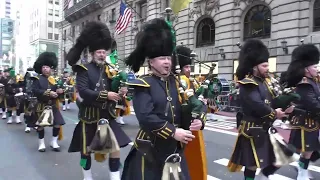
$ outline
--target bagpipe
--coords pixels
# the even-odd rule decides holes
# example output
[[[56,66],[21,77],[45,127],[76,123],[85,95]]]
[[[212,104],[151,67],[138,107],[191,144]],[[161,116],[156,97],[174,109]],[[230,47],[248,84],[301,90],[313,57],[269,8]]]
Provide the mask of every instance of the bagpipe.
[[[181,71],[181,68],[179,64],[179,58],[177,53],[175,53],[176,59],[177,60],[175,68],[175,74],[171,72],[171,73],[175,78],[177,83],[178,89],[179,94],[181,98],[181,117],[182,121],[181,124],[181,128],[189,130],[189,128],[194,119],[198,119],[205,123],[207,109],[205,104],[197,98],[193,89],[188,89],[181,83],[181,79],[180,75]],[[180,153],[184,153],[186,145],[184,145],[180,152],[175,152],[166,158],[164,166],[162,173],[162,180],[184,180],[183,174],[181,171],[181,158]],[[172,8],[167,8],[165,9],[167,16],[166,22],[171,29],[171,32],[173,36],[173,41],[174,45],[176,44],[175,33],[172,23],[170,20],[170,16],[172,12]]]
[[[209,70],[208,74],[207,74],[205,79],[204,80],[201,84],[197,92],[199,99],[203,100],[205,99],[207,100],[207,104],[210,109],[216,109],[218,106],[215,98],[209,98],[213,95],[209,88],[212,82],[212,79],[216,76],[213,73],[214,69],[216,68],[216,64],[214,63],[212,63],[212,65]]]

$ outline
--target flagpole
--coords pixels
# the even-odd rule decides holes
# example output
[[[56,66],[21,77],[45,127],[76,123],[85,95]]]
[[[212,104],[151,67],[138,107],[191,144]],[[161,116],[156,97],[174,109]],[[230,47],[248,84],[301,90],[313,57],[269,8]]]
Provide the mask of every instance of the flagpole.
[[[123,0],[126,4],[128,6],[140,17],[141,20],[142,18],[142,17],[131,5],[126,2],[126,0]]]

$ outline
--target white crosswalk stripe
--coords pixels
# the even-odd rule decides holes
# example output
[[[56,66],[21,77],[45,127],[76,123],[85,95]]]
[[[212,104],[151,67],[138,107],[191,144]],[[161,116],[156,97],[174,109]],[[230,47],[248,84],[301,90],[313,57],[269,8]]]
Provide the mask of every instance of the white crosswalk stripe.
[[[206,123],[206,127],[217,128],[221,129],[230,130],[236,128],[236,122],[224,120],[225,119],[219,119],[216,121],[207,121]]]
[[[285,180],[293,180],[293,179],[279,174],[275,174],[269,177],[270,180],[280,180],[278,179]],[[229,161],[228,159],[224,158],[220,159],[219,159],[213,162],[223,166],[227,166]],[[309,165],[309,166],[308,170],[318,173],[320,173],[320,167],[318,166],[313,165]],[[294,162],[289,165],[291,166],[298,167],[298,163],[296,162]],[[256,175],[257,174],[259,174],[261,170],[262,169],[257,169]],[[244,168],[242,168],[241,171],[244,171]]]

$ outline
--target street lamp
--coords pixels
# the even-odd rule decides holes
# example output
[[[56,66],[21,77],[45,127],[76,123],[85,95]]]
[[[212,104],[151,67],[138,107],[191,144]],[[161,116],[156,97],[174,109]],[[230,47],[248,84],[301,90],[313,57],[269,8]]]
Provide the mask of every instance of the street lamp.
[[[220,48],[219,51],[222,58],[225,59],[226,57],[225,53],[223,48]]]
[[[287,41],[286,40],[282,40],[284,41],[281,41],[281,46],[285,54],[289,54],[288,53]]]

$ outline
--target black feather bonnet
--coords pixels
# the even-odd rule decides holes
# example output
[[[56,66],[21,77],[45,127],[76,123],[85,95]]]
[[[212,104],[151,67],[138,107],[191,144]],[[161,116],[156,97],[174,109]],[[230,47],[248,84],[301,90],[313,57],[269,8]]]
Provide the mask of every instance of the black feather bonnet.
[[[178,61],[181,69],[185,66],[187,65],[191,65],[192,63],[192,59],[191,55],[192,51],[191,49],[185,46],[181,45],[180,45],[176,47],[176,49],[173,54],[172,61],[173,68],[171,69],[175,69],[176,63],[177,62],[176,58],[178,57]]]
[[[33,67],[35,72],[39,74],[42,74],[42,67],[44,66],[48,66],[52,68],[50,69],[56,69],[56,68],[58,64],[58,60],[56,54],[53,52],[45,52],[41,53],[35,62]]]
[[[255,39],[248,39],[241,48],[239,56],[239,64],[236,71],[236,76],[237,76],[239,80],[244,79],[246,75],[251,74],[253,70],[253,67],[265,62],[268,62],[269,57],[269,53],[268,49],[261,40]]]
[[[97,21],[93,21],[87,23],[82,31],[76,41],[76,43],[69,51],[66,57],[67,60],[69,65],[72,66],[76,64],[80,58],[81,54],[84,49],[88,47],[89,48],[89,52],[93,52],[97,50],[102,49],[109,50],[114,40],[111,36],[110,32],[108,28],[104,23]]]
[[[139,38],[137,41],[137,45],[134,51],[130,54],[126,60],[126,65],[130,67],[134,72],[138,72],[140,68],[144,63],[146,58],[153,58],[163,56],[172,56],[175,44],[173,42],[173,36],[170,27],[164,19],[157,18],[148,21],[140,33]]]
[[[305,45],[301,45],[293,50],[292,54],[292,58],[291,62],[288,67],[287,72],[286,78],[289,86],[293,87],[297,86],[295,85],[300,82],[304,76],[305,72],[305,68],[309,66],[319,64],[319,58],[320,54],[318,49],[315,45],[311,44],[303,44]]]

